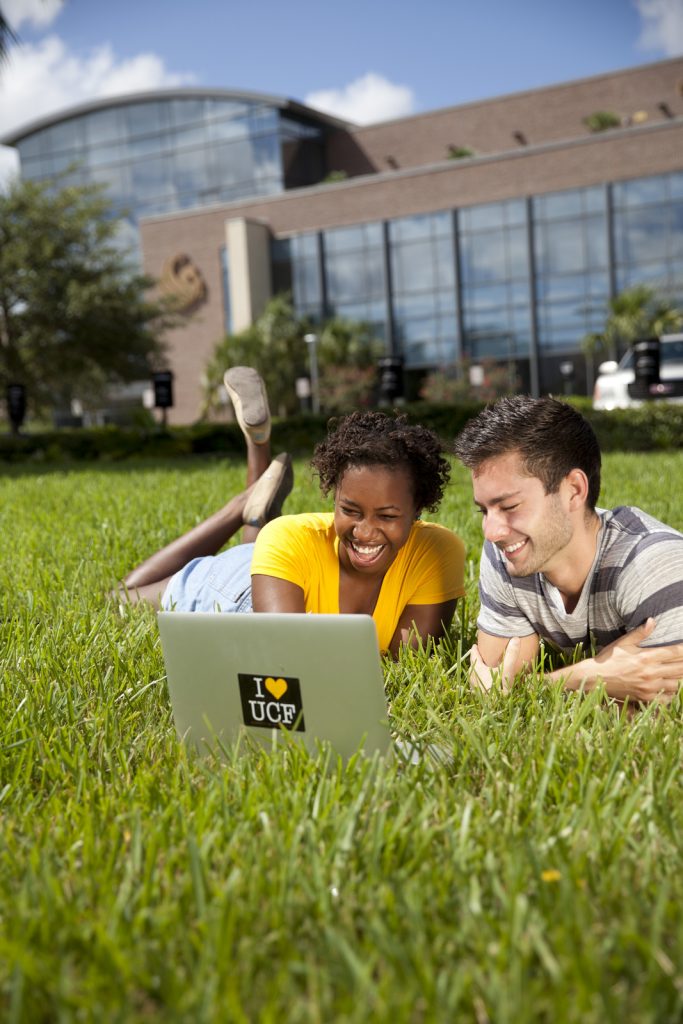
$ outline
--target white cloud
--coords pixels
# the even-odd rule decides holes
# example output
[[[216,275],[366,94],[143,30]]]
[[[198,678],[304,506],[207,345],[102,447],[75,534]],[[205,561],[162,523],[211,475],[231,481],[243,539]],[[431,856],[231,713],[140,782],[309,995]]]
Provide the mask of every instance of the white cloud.
[[[191,75],[170,73],[156,54],[141,54],[126,60],[118,60],[109,45],[98,47],[83,58],[70,53],[61,39],[52,35],[33,45],[25,44],[11,48],[7,62],[0,68],[0,136],[39,118],[75,105],[98,98],[151,89],[190,84],[195,80]],[[15,150],[0,146],[0,188],[18,166]]]
[[[340,89],[323,89],[308,94],[303,101],[308,105],[329,114],[360,124],[369,124],[411,114],[415,108],[415,99],[412,91],[409,87],[392,83],[382,76],[373,72],[369,72]]]
[[[63,8],[64,0],[3,0],[2,8],[4,16],[14,30],[19,29],[23,23],[28,23],[37,28],[43,28],[51,24]]]
[[[643,22],[638,44],[641,49],[660,51],[666,56],[671,57],[683,54],[683,0],[633,0]]]

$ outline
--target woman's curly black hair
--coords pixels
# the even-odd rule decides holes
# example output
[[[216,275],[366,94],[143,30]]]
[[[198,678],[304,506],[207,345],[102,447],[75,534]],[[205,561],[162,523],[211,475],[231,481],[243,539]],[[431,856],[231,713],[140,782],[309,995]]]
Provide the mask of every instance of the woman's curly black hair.
[[[321,490],[326,495],[336,488],[346,470],[352,466],[380,466],[392,469],[407,468],[412,480],[414,501],[420,513],[424,508],[432,512],[437,509],[450,476],[450,465],[444,454],[447,445],[432,431],[420,425],[410,424],[405,415],[391,416],[378,411],[354,412],[344,418],[329,420],[328,436],[316,446],[311,463],[319,478]]]

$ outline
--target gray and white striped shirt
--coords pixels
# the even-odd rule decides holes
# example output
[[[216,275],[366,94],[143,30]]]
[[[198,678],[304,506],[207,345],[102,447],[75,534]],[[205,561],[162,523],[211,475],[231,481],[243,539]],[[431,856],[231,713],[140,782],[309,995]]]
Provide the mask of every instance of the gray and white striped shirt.
[[[559,591],[540,573],[524,577],[511,577],[506,568],[503,555],[495,545],[485,541],[481,558],[479,588],[480,599],[479,630],[498,637],[524,636],[535,633],[565,653],[571,653],[579,643],[589,651],[592,643],[597,651],[641,624],[650,616],[656,618],[656,628],[644,645],[660,646],[683,642],[683,535],[637,508],[622,506],[609,511],[596,509],[602,521],[596,556],[575,609],[570,614],[566,611]]]

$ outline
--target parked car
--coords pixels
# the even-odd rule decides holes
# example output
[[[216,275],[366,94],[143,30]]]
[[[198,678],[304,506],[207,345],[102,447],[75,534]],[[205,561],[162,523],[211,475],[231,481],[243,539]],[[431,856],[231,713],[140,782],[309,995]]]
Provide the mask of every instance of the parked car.
[[[635,379],[633,350],[629,349],[620,362],[608,361],[600,364],[593,394],[593,408],[607,410],[637,406],[643,403],[629,395],[628,387]],[[663,335],[660,339],[660,384],[655,386],[651,392],[653,399],[683,402],[683,334]]]

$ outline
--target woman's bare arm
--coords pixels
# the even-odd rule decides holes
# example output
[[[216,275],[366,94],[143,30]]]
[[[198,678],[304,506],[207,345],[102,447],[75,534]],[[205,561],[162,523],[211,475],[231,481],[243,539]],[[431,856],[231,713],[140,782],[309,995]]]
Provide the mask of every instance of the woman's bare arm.
[[[255,573],[252,577],[252,602],[254,612],[282,612],[305,613],[304,593],[302,588],[292,582],[275,577]]]
[[[424,605],[407,605],[402,613],[390,644],[389,650],[393,657],[397,657],[401,643],[416,646],[430,638],[437,639],[441,638],[450,625],[456,608],[457,599],[452,599],[441,603]]]

